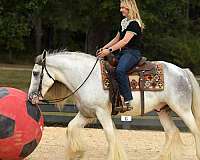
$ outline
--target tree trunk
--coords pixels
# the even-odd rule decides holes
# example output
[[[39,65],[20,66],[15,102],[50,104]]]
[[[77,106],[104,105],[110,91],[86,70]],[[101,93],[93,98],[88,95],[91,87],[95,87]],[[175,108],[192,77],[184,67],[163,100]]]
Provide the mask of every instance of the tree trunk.
[[[53,43],[54,33],[54,29],[53,25],[49,25],[47,35],[48,39],[47,42],[48,40],[47,45],[47,49],[53,49],[54,48]]]
[[[8,58],[9,63],[13,63],[13,55],[11,49],[9,49]]]
[[[189,23],[190,19],[189,12],[190,6],[190,2],[191,1],[187,0],[186,5],[186,17],[187,25],[187,29],[189,29]]]
[[[42,21],[40,17],[36,17],[34,20],[35,34],[35,47],[37,55],[39,53],[41,53],[42,41],[43,32],[42,29]]]
[[[86,32],[85,47],[85,52],[88,53],[88,42],[89,30],[91,29],[88,28]]]
[[[109,39],[110,35],[110,31],[108,26],[103,27],[105,26],[104,25],[98,26],[99,25],[92,27],[94,28],[88,29],[88,31],[86,33],[85,48],[85,52],[89,54],[95,55],[96,54],[96,50],[101,47],[111,39]]]

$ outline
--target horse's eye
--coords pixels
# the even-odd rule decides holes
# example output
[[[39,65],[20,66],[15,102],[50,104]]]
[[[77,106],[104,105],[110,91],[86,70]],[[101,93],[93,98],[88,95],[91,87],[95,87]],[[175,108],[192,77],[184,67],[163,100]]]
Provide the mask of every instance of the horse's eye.
[[[33,76],[35,76],[35,77],[39,75],[39,72],[35,71],[33,71]]]

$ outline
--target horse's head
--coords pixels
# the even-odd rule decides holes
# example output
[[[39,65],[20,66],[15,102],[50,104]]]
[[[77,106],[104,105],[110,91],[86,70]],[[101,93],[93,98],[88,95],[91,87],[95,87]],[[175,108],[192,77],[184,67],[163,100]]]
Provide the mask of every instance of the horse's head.
[[[44,51],[43,54],[36,57],[35,64],[33,68],[32,73],[31,82],[29,88],[28,95],[29,101],[30,99],[32,103],[35,104],[39,102],[39,99],[42,99],[43,97],[52,85],[53,85],[54,81],[54,75],[48,71],[46,64],[46,51]]]

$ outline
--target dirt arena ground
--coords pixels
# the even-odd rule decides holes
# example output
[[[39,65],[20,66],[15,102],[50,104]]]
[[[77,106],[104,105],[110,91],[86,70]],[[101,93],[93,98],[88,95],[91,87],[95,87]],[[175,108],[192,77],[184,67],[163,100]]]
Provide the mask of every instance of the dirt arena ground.
[[[120,140],[125,149],[128,156],[129,160],[148,160],[158,154],[162,147],[164,143],[165,137],[164,132],[152,131],[146,131],[124,130],[118,130],[117,132]],[[65,135],[66,128],[54,127],[45,127],[44,129],[43,136],[40,143],[34,152],[30,156],[25,159],[27,160],[64,160]],[[85,155],[84,160],[106,160],[107,144],[103,130],[99,129],[90,129],[84,128],[80,133],[85,143],[87,149]],[[187,148],[187,152],[185,152],[183,160],[196,160],[194,144],[194,140],[193,136],[189,133],[181,133],[184,143],[188,145]]]

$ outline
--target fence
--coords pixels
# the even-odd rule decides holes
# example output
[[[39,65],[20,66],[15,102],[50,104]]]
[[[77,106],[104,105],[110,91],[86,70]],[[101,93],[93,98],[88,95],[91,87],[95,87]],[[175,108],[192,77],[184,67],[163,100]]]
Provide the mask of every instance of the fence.
[[[143,129],[154,130],[163,130],[156,112],[151,112],[142,116],[130,117],[112,116],[112,118],[116,126],[116,128],[121,129],[135,129],[139,130]],[[45,125],[50,126],[67,126],[70,121],[74,118],[78,111],[75,105],[65,105],[62,111],[61,111],[52,104],[45,104],[41,105],[40,106],[41,110],[44,116],[45,121]],[[172,118],[177,126],[181,131],[188,131],[188,129],[182,120],[174,113],[172,113]],[[98,120],[92,124],[90,124],[85,127],[94,128],[102,128]]]

